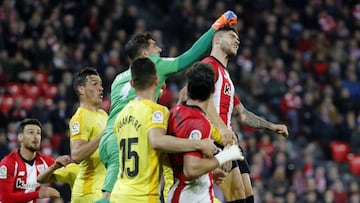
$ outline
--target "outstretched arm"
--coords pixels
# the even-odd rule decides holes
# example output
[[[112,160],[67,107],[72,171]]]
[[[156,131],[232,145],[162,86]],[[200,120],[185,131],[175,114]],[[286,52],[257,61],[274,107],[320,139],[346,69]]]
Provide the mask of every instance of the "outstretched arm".
[[[225,26],[225,25],[229,25],[232,26],[237,24],[237,17],[235,13],[231,11],[227,11],[221,16],[213,23],[211,28],[197,40],[191,48],[183,54],[178,57],[179,59],[179,64],[178,71],[180,71],[188,67],[195,62],[199,60],[205,56],[211,47],[212,43],[212,39],[214,35],[215,31]]]
[[[277,133],[287,138],[289,134],[286,126],[282,124],[275,124],[268,121],[260,117],[249,111],[240,103],[235,106],[234,111],[235,115],[238,119],[240,123],[253,128],[262,129],[267,129]]]
[[[206,55],[210,49],[212,44],[212,39],[216,31],[217,30],[226,25],[236,25],[237,21],[237,17],[235,13],[231,11],[227,11],[221,16],[213,23],[211,28],[198,39],[189,50],[179,56],[175,58],[161,58],[155,55],[150,57],[156,65],[157,67],[158,74],[165,75],[178,72],[183,70],[191,66],[194,62],[198,61]]]
[[[199,151],[203,153],[205,155],[209,157],[212,157],[214,152],[216,151],[216,146],[209,140],[198,140],[194,139],[192,140],[179,138],[172,136],[167,136],[166,134],[166,130],[162,128],[157,128],[157,127],[149,130],[148,134],[149,140],[153,149],[163,151],[169,153],[177,153],[193,151]]]
[[[40,183],[51,183],[56,182],[56,178],[53,172],[58,169],[66,165],[70,162],[70,158],[68,155],[65,155],[57,157],[54,163],[54,164],[47,168],[38,175],[37,180]]]
[[[194,179],[213,170],[227,162],[234,160],[243,160],[244,158],[241,151],[239,147],[235,145],[232,145],[232,146],[224,148],[224,150],[220,152],[212,158],[205,158],[201,156],[202,155],[195,152],[193,152],[187,153],[184,157],[184,166],[183,170],[185,175],[190,179]]]

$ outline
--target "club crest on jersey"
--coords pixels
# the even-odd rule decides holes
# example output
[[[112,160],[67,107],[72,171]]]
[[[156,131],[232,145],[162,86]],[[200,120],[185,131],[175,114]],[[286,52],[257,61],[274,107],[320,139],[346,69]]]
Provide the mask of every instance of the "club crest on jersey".
[[[189,139],[192,139],[201,140],[202,136],[202,134],[200,130],[194,129],[196,130],[193,130],[190,132]]]
[[[7,177],[7,167],[4,165],[0,167],[0,179],[6,179]]]
[[[152,116],[152,122],[155,123],[163,123],[164,121],[164,116],[162,111],[158,110],[159,111],[155,111]]]
[[[76,121],[72,123],[71,128],[71,133],[74,134],[74,135],[79,133],[80,131],[80,123]]]

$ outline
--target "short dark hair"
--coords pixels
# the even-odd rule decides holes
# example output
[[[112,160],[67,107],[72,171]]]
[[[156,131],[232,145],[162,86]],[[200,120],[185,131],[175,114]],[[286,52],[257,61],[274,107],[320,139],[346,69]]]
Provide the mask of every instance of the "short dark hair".
[[[215,74],[213,68],[209,65],[211,64],[200,62],[196,62],[198,63],[193,64],[187,72],[186,74],[187,84],[187,88],[188,92],[187,93],[189,98],[194,100],[205,101],[209,98],[214,91],[215,89]]]
[[[216,33],[222,32],[226,31],[224,32],[228,31],[232,31],[236,33],[238,35],[239,35],[238,31],[234,28],[236,27],[229,26],[225,26],[221,28],[216,31]]]
[[[41,130],[41,124],[39,120],[34,118],[27,118],[29,119],[25,119],[21,121],[17,130],[17,134],[25,132],[24,131],[25,126],[30,125],[36,125],[40,127]]]
[[[77,89],[78,86],[85,86],[86,81],[88,76],[93,75],[98,75],[99,77],[99,73],[95,70],[97,69],[91,67],[87,67],[82,69],[75,75],[73,82],[73,87],[75,92],[79,97],[79,93]]]
[[[157,78],[155,64],[148,58],[136,58],[130,65],[130,67],[132,79],[134,83],[134,88],[137,90],[143,90],[147,88],[153,84]]]
[[[137,33],[133,35],[127,43],[126,42],[125,49],[126,53],[130,59],[130,60],[134,60],[136,58],[140,57],[140,53],[142,49],[150,47],[149,46],[149,40],[152,39],[153,39],[150,33],[148,32],[144,32],[146,33]]]

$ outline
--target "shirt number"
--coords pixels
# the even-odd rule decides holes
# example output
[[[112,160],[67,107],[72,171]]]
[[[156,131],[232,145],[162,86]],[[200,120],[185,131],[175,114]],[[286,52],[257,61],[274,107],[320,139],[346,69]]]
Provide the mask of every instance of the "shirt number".
[[[138,144],[138,138],[124,138],[120,140],[120,145],[119,143],[120,148],[121,158],[121,177],[122,179],[125,172],[128,177],[132,178],[137,176],[139,172],[139,157],[138,152],[131,149],[133,144]],[[131,167],[126,167],[125,169],[125,163],[126,161],[130,161],[133,160],[133,166]]]

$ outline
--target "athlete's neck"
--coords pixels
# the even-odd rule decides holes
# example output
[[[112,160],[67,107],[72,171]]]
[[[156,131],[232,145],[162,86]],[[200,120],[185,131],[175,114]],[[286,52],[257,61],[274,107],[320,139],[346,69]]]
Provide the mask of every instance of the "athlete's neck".
[[[136,98],[133,100],[137,101],[145,99],[153,101],[154,99],[155,91],[152,89],[148,89],[144,90],[140,90],[142,91],[136,90]]]
[[[24,147],[20,147],[19,154],[20,152],[21,157],[25,159],[26,160],[30,161],[34,159],[36,155],[36,152],[31,151],[27,149]]]
[[[197,106],[203,110],[204,112],[208,112],[207,111],[209,100],[203,101],[188,99],[186,102],[187,105],[196,106]]]
[[[229,59],[228,58],[229,56],[219,49],[215,49],[217,48],[213,49],[212,50],[210,55],[217,59],[226,69],[228,62]]]
[[[99,106],[95,106],[87,103],[81,102],[80,103],[80,107],[84,108],[90,111],[94,111],[97,112],[99,108]]]

